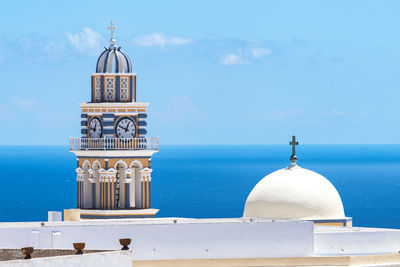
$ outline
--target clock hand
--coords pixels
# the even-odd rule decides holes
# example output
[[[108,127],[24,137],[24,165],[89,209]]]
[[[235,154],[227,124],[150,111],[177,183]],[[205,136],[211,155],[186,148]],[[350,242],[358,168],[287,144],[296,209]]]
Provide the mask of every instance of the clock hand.
[[[125,128],[120,125],[119,126],[120,128],[124,130],[126,130],[126,128]]]
[[[125,128],[121,127],[123,126],[118,126],[124,130],[125,130],[126,133],[128,130],[129,129]]]

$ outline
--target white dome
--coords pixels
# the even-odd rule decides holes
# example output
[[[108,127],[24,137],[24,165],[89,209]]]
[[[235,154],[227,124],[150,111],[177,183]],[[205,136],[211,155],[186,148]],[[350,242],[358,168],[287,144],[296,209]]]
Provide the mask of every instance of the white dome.
[[[341,219],[345,218],[343,206],[340,196],[335,188],[326,178],[315,172],[294,165],[290,167],[276,171],[268,175],[258,182],[249,195],[246,201],[243,217],[258,217],[274,219]]]

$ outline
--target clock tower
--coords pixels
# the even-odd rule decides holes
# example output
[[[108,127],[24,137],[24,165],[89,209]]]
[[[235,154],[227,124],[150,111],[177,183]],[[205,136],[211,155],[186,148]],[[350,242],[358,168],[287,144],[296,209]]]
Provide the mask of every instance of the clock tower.
[[[132,63],[127,54],[118,47],[113,36],[115,28],[112,21],[109,29],[111,33],[110,43],[100,55],[97,61],[96,72],[91,75],[91,102],[79,103],[81,110],[81,138],[70,138],[69,150],[77,156],[77,204],[82,219],[111,218],[153,217],[159,210],[151,208],[151,156],[158,151],[158,138],[147,138],[146,123],[148,103],[137,102],[136,95],[136,74],[132,72]]]

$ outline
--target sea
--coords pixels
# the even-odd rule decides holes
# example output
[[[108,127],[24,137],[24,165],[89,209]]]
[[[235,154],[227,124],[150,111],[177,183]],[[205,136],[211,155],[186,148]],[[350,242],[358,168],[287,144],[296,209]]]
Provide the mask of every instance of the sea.
[[[288,166],[291,149],[289,145],[206,145],[202,146],[161,146],[159,152],[152,157],[152,207],[159,209],[158,217],[221,218],[241,217],[247,196],[258,181],[271,172]],[[400,145],[302,145],[297,148],[298,164],[302,167],[315,171],[328,178],[341,195],[346,215],[353,218],[353,225],[358,226],[400,228]],[[47,221],[47,211],[59,211],[76,207],[76,157],[64,146],[0,146],[0,222],[19,221]]]

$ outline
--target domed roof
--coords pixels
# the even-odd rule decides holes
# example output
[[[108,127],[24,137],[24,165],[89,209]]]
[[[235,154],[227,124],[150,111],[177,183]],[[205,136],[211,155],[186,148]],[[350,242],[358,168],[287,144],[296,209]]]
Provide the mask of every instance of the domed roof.
[[[109,48],[105,47],[105,49],[100,55],[97,61],[96,69],[96,73],[132,73],[132,66],[131,62],[129,58],[125,53],[121,51],[121,47],[117,47],[115,39],[111,39]]]
[[[290,167],[276,171],[268,175],[258,182],[249,195],[246,201],[243,217],[258,217],[274,219],[340,219],[345,218],[343,206],[340,196],[334,186],[328,180],[318,173],[299,167],[294,162]]]

